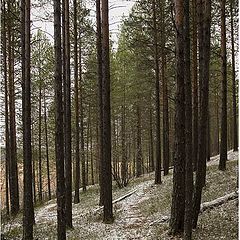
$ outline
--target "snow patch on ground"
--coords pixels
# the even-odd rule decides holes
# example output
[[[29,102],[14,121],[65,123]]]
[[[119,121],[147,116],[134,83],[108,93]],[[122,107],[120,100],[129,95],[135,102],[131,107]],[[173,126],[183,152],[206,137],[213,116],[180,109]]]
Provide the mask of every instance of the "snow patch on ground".
[[[233,160],[238,160],[239,158],[239,156],[238,151],[229,150],[227,154],[228,160],[232,161]],[[207,164],[208,166],[215,165],[219,164],[220,156],[221,155],[217,155],[212,157],[211,157],[209,162]]]
[[[163,177],[163,185],[154,185],[154,173],[143,175],[141,182],[125,189],[119,190],[118,188],[114,194],[115,199],[120,197],[126,194],[130,191],[135,191],[132,195],[114,204],[114,210],[115,220],[113,224],[106,224],[102,223],[102,209],[96,212],[98,200],[98,195],[97,191],[84,195],[84,193],[80,194],[80,204],[73,204],[73,220],[74,230],[68,230],[67,234],[69,239],[102,239],[115,240],[119,239],[123,240],[132,239],[153,239],[153,234],[159,226],[159,224],[152,224],[155,220],[160,219],[165,216],[169,215],[170,208],[166,206],[166,209],[160,210],[149,216],[143,216],[141,209],[142,203],[152,203],[153,199],[162,198],[166,197],[166,193],[170,193],[172,186],[172,174]],[[35,217],[36,225],[53,226],[54,228],[54,236],[56,236],[57,208],[56,201],[55,199],[48,202],[35,210]],[[228,160],[238,160],[238,152],[233,152],[232,150],[228,152]],[[211,157],[211,161],[207,162],[208,166],[219,164],[219,155]],[[44,234],[44,239],[54,239],[53,235],[47,234],[48,228],[44,227],[45,228],[38,231]],[[7,232],[9,228],[14,226],[19,227],[20,222],[8,223],[12,225],[5,225],[4,232]],[[168,230],[161,230],[164,232],[160,239],[169,239],[165,233]]]

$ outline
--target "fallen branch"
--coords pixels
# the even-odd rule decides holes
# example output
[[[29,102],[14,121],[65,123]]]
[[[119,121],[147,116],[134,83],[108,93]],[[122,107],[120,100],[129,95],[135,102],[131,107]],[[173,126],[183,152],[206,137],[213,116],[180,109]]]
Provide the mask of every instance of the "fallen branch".
[[[126,198],[132,195],[133,194],[138,190],[136,189],[130,192],[125,195],[118,198],[112,202],[114,204],[121,201]],[[102,206],[98,208],[94,211],[95,213],[103,209],[103,206]]]
[[[207,210],[221,205],[231,200],[238,198],[238,192],[232,192],[232,193],[224,195],[224,196],[218,198],[213,200],[213,201],[202,203],[200,209],[200,213],[202,213]],[[151,226],[155,224],[160,223],[168,222],[170,220],[170,216],[162,216],[161,218],[154,221],[149,224]]]
[[[202,202],[201,207],[200,211],[201,213],[208,209],[210,209],[218,206],[223,204],[228,201],[238,198],[238,192],[233,192],[229,194],[227,194],[224,196],[218,198],[212,201],[203,203]]]

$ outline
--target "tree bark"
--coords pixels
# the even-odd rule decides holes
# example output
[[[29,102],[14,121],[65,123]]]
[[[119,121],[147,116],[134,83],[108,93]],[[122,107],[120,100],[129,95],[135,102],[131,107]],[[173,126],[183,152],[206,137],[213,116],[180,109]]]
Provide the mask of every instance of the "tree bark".
[[[101,8],[101,2],[100,0],[96,0],[96,12],[97,32],[97,40],[96,44],[97,50],[98,72],[98,94],[99,114],[99,150],[100,148],[99,155],[99,179],[100,193],[99,206],[103,205],[103,195],[102,180],[101,167],[103,159],[103,132],[103,109],[102,88],[102,80],[103,76],[102,69],[102,37]]]
[[[155,0],[153,0],[152,9],[153,7],[153,16],[154,36],[154,50],[155,70],[155,98],[156,118],[156,156],[155,175],[155,184],[161,184],[161,155],[160,136],[160,104],[159,93],[160,89],[159,84],[159,62],[158,57],[159,59],[158,52],[158,45],[157,47],[158,41],[157,35],[156,16],[156,4]]]
[[[7,36],[8,38],[8,53],[9,57],[8,61],[9,73],[8,82],[9,86],[9,109],[10,115],[9,113],[10,120],[9,133],[10,133],[9,137],[10,151],[9,177],[10,196],[11,212],[12,215],[16,215],[19,211],[19,190],[18,179],[17,156],[16,135],[16,131],[15,108],[15,98],[14,75],[14,48],[13,50],[14,42],[14,37],[15,33],[13,31],[12,20],[11,16],[13,8],[12,3],[11,4],[9,0],[8,3],[8,17],[9,15],[8,32]]]
[[[70,66],[70,45],[69,18],[69,0],[64,0],[65,6],[65,34],[65,62],[66,80],[66,84],[65,91],[66,89],[65,98],[65,152],[65,181],[66,187],[65,191],[66,217],[66,226],[70,228],[72,228],[73,227],[72,222],[72,160],[71,137],[71,89]]]
[[[91,173],[91,184],[94,185],[94,170],[93,155],[93,141],[92,126],[93,128],[92,123],[91,112],[91,108],[90,110],[90,115],[89,119],[90,123],[89,121],[90,129],[90,157]]]
[[[191,82],[190,59],[190,41],[189,6],[189,0],[184,0],[184,56],[185,66],[184,71],[185,93],[185,152],[185,205],[184,228],[184,239],[191,240],[192,236],[192,214],[193,216],[192,208],[193,204],[192,200],[193,194],[193,163],[192,158],[193,160],[192,143],[192,86]]]
[[[38,193],[39,197],[39,201],[42,202],[43,198],[42,193],[42,166],[41,145],[42,145],[41,138],[41,125],[42,119],[41,115],[42,103],[42,91],[41,80],[40,78],[39,93],[39,120],[38,142],[38,161],[39,179],[39,183],[38,187],[39,187]],[[40,71],[38,71],[39,76],[40,75]],[[40,39],[39,40],[40,42]]]
[[[2,24],[2,42],[3,46],[2,50],[3,56],[3,69],[4,77],[5,105],[5,154],[5,175],[6,195],[6,210],[8,216],[9,214],[9,173],[10,153],[9,133],[9,118],[8,107],[9,109],[8,102],[8,85],[7,66],[7,42],[6,37],[7,33],[6,22],[6,4],[4,0],[2,3],[2,13],[3,17]]]
[[[61,4],[60,0],[54,0],[54,39],[55,61],[55,79],[54,83],[55,95],[55,117],[56,121],[55,126],[55,147],[56,163],[57,185],[57,231],[58,239],[65,240],[66,238],[66,230],[65,207],[65,192],[64,169],[64,147],[63,124],[63,112],[62,89],[62,64],[61,41]]]
[[[33,199],[35,205],[37,201],[36,190],[36,178],[35,174],[36,176],[35,171],[35,154],[34,145],[35,147],[34,140],[34,126],[32,123],[32,135],[33,137],[31,138],[32,142],[31,145],[32,143],[32,177],[33,193]]]
[[[149,123],[150,121],[150,137],[149,135],[150,139],[150,154],[149,152],[150,156],[150,163],[149,161],[150,172],[154,171],[154,151],[153,147],[154,149],[153,144],[153,128],[152,117],[153,119],[152,114],[152,109],[150,106],[149,119],[150,117]]]
[[[198,25],[199,37],[198,35],[199,43],[199,54],[202,53],[199,57],[199,82],[201,92],[200,95],[200,104],[199,129],[198,158],[196,175],[196,179],[194,192],[193,221],[193,228],[196,228],[197,224],[200,207],[202,192],[202,188],[204,187],[205,179],[206,157],[206,144],[208,109],[209,73],[210,51],[210,34],[211,12],[211,0],[198,0]]]
[[[73,19],[74,23],[74,89],[75,97],[74,95],[75,111],[75,142],[76,140],[75,150],[75,188],[74,203],[79,203],[80,201],[79,197],[80,179],[80,151],[79,146],[80,142],[79,137],[79,97],[78,76],[78,57],[77,36],[77,27],[78,29],[77,22],[77,0],[74,0],[73,2],[74,14]]]
[[[102,162],[101,171],[102,177],[103,198],[104,212],[103,221],[106,223],[112,223],[114,219],[113,220],[112,201],[112,185],[111,162],[111,122],[110,99],[110,70],[109,47],[109,13],[108,0],[102,0],[102,77],[102,92],[103,122],[103,127]]]
[[[197,70],[198,66],[197,61],[197,28],[196,9],[196,1],[198,0],[192,0],[192,60],[192,68],[193,88],[193,144],[192,148],[193,150],[193,165],[194,171],[196,171],[197,165],[198,145],[198,75]]]
[[[184,34],[184,0],[180,0],[175,2],[175,8],[176,16],[175,14],[176,34],[176,74],[177,88],[176,92],[175,123],[175,150],[174,161],[173,182],[172,205],[171,210],[170,231],[173,235],[184,231],[184,226],[185,199],[185,107],[184,72],[184,47],[185,43]]]
[[[127,170],[127,160],[126,137],[126,127],[125,129],[126,121],[126,116],[125,96],[125,85],[123,86],[124,90],[124,96],[121,114],[122,116],[121,123],[122,143],[121,142],[122,148],[122,154],[121,171],[122,185],[125,186],[127,186],[128,168]]]
[[[168,91],[167,80],[165,75],[166,67],[166,62],[165,41],[165,0],[161,1],[161,73],[163,92],[163,160],[164,176],[168,175],[169,171],[169,123],[168,104]]]
[[[80,92],[80,137],[81,151],[82,175],[82,185],[83,191],[86,191],[86,169],[85,164],[86,166],[85,159],[85,150],[84,145],[85,147],[84,140],[84,124],[83,120],[84,116],[83,105],[83,96],[82,77],[82,62],[81,64],[82,58],[81,40],[81,36],[80,35],[79,46],[79,74]]]
[[[236,86],[235,67],[235,51],[234,36],[233,9],[233,3],[236,1],[232,0],[230,1],[230,5],[231,29],[231,42],[232,66],[232,101],[233,107],[232,105],[233,111],[233,149],[234,151],[238,151],[238,137],[237,118],[237,113],[236,94]]]
[[[30,61],[31,57],[30,40],[30,0],[22,1],[22,20],[25,19],[22,23],[22,55],[23,65],[25,69],[24,71],[23,80],[23,108],[24,112],[23,131],[23,162],[24,184],[23,217],[23,239],[28,240],[34,239],[33,238],[34,210],[33,203],[32,180],[32,160],[31,137],[31,86]]]
[[[137,105],[137,136],[136,156],[136,177],[137,177],[141,176],[142,172],[142,144],[141,137],[142,139],[141,132],[141,114],[140,107],[141,106]]]
[[[89,147],[90,143],[89,145],[90,133],[90,103],[88,106],[88,113],[87,126],[86,147],[86,184],[88,187],[89,183]]]
[[[221,123],[221,136],[220,149],[220,153],[219,170],[226,170],[227,152],[227,66],[226,45],[226,23],[225,10],[226,0],[221,0],[221,54],[222,64],[221,68],[222,76],[222,102]]]
[[[50,174],[49,157],[49,150],[48,135],[47,118],[47,112],[46,97],[46,93],[44,88],[44,117],[45,133],[45,139],[46,153],[46,157],[47,171],[48,187],[48,199],[51,200],[51,187]]]

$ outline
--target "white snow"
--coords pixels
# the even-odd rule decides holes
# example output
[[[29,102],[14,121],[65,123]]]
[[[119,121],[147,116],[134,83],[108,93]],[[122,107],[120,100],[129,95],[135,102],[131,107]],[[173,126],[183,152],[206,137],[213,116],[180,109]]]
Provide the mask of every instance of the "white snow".
[[[229,150],[227,154],[228,160],[232,161],[233,160],[238,160],[239,158],[238,152],[236,151],[234,152],[233,150]],[[211,157],[209,162],[207,162],[208,167],[209,166],[213,165],[217,165],[218,164],[220,159],[220,155],[216,155],[216,156]]]

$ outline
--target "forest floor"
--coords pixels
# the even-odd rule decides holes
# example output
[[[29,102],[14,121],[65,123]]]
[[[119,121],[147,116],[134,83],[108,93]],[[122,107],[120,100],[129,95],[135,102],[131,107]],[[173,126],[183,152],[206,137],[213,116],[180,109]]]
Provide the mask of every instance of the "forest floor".
[[[172,190],[172,170],[169,175],[163,177],[161,185],[154,185],[154,173],[146,174],[139,178],[133,179],[126,188],[118,189],[114,184],[113,195],[114,200],[133,191],[135,192],[128,197],[114,204],[114,212],[115,220],[113,224],[102,224],[102,210],[99,210],[98,202],[99,196],[97,185],[90,186],[86,192],[81,192],[80,200],[80,204],[73,204],[73,224],[74,228],[67,231],[67,239],[110,239],[114,240],[121,239],[181,239],[181,236],[174,237],[168,236],[168,222],[159,222],[158,220],[170,215],[171,198]],[[199,217],[198,228],[193,231],[193,239],[206,239],[210,240],[217,239],[226,239],[231,240],[238,239],[238,198],[215,208],[204,211]],[[203,193],[202,202],[208,202],[232,192],[236,191],[238,178],[238,152],[229,151],[228,156],[227,169],[224,173],[218,170],[218,166],[219,156],[212,157],[207,167],[207,178]],[[56,212],[57,207],[55,198],[36,208],[35,213],[34,239],[56,239],[56,223],[57,219]],[[22,216],[20,213],[16,218],[7,221],[2,218],[2,231],[6,239],[21,239],[22,235]]]

